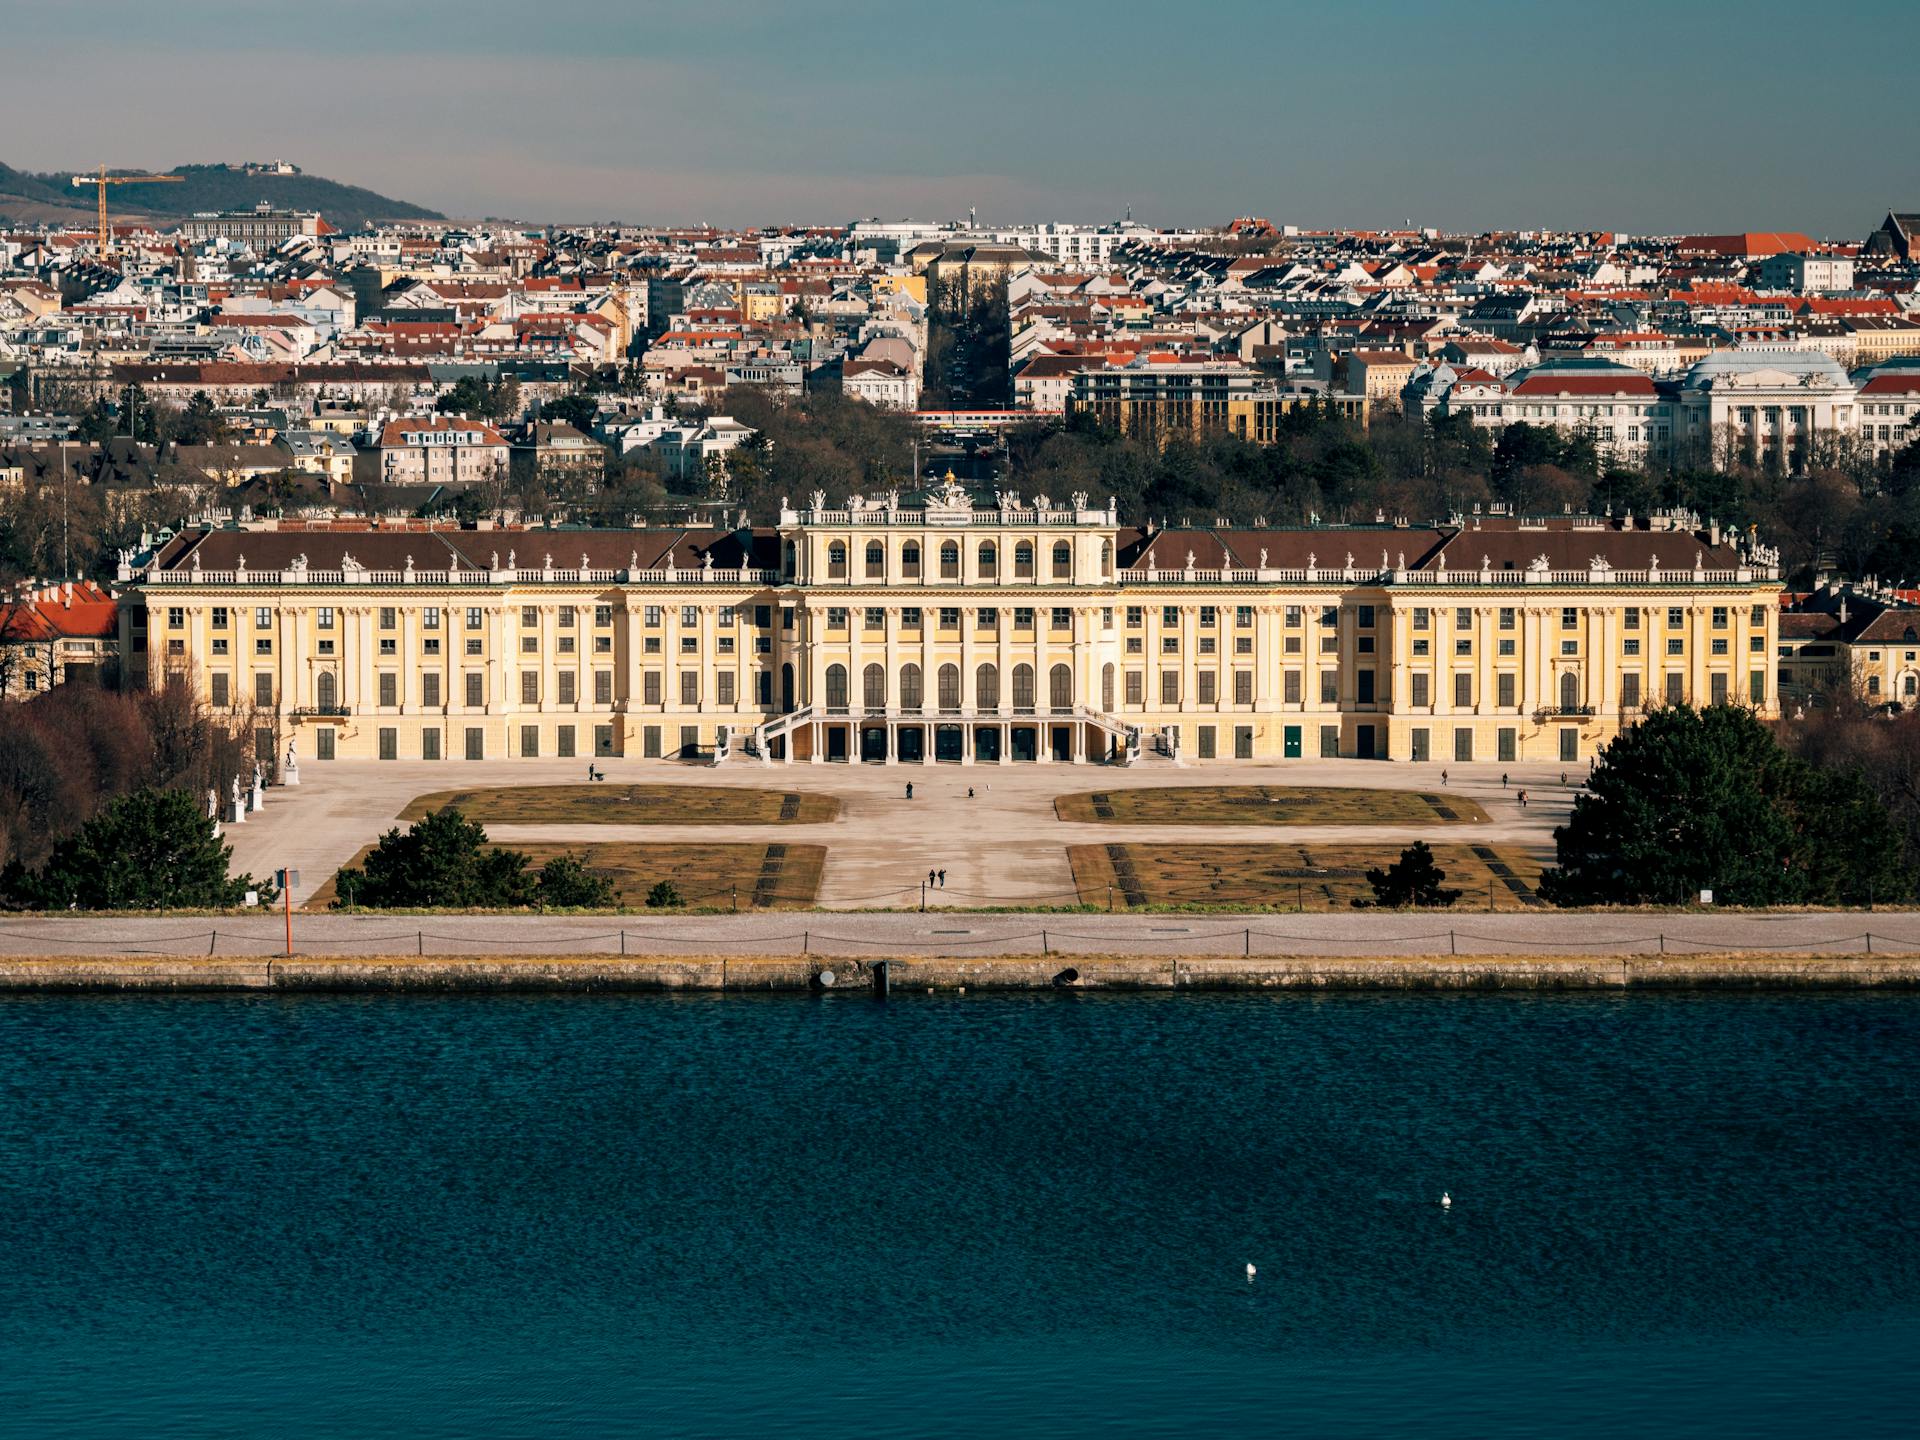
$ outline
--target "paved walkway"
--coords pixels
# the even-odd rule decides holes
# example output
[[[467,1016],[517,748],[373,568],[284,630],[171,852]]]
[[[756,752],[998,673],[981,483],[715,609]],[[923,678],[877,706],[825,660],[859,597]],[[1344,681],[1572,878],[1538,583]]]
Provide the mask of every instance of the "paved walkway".
[[[1075,899],[1066,852],[1068,844],[1245,843],[1487,843],[1551,856],[1553,827],[1565,819],[1574,791],[1561,786],[1559,766],[1506,766],[1512,785],[1502,788],[1500,766],[1331,761],[1128,768],[1060,765],[957,767],[810,765],[701,767],[668,762],[606,760],[608,783],[680,783],[829,793],[843,802],[840,818],[825,825],[496,825],[488,834],[506,843],[597,840],[820,843],[829,847],[819,902],[825,909],[917,904],[919,882],[929,870],[947,870],[948,905],[1069,904]],[[265,809],[228,832],[236,868],[264,877],[287,865],[301,872],[294,904],[303,903],[338,867],[395,823],[399,811],[419,794],[459,788],[583,783],[586,761],[446,762],[305,762],[299,787],[268,789]],[[1327,826],[1116,825],[1060,822],[1053,812],[1054,796],[1083,791],[1226,784],[1329,785],[1444,791],[1477,800],[1491,816],[1488,822],[1439,825]],[[1514,797],[1521,787],[1531,795],[1524,812]],[[1564,772],[1576,783],[1584,770]],[[909,780],[916,798],[903,798]]]
[[[1393,914],[1343,913],[1225,917],[1162,915],[1047,915],[755,913],[736,916],[426,916],[322,913],[293,915],[294,948],[307,955],[736,955],[852,957],[1120,954],[1174,958],[1194,955],[1331,956],[1722,953],[1743,950],[1850,955],[1873,953],[1920,953],[1920,912],[1810,914],[1600,914],[1533,911],[1521,914]],[[264,957],[285,951],[283,918],[265,914],[240,918],[126,918],[40,916],[0,918],[0,954],[62,956],[142,955]]]

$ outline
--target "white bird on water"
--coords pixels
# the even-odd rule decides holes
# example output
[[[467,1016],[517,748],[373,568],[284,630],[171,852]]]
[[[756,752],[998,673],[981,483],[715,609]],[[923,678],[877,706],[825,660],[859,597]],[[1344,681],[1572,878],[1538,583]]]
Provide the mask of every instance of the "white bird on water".
[[[1257,1272],[1256,1266],[1249,1262],[1246,1266],[1246,1272],[1247,1278],[1250,1283],[1255,1279]]]
[[[1443,1210],[1450,1210],[1452,1203],[1450,1193],[1444,1191],[1439,1201],[1440,1205]]]

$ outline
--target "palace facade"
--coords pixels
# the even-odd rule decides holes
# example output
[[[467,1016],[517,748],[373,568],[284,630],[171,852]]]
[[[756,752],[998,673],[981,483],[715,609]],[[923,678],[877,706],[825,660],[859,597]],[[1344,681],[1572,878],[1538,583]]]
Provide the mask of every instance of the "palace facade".
[[[1582,762],[1649,705],[1731,701],[1777,712],[1778,564],[1772,551],[1684,517],[1458,515],[1446,523],[1266,529],[1122,527],[1114,508],[1003,496],[982,507],[951,482],[910,506],[889,498],[784,508],[774,528],[186,530],[124,560],[123,648],[136,681],[181,676],[215,708],[250,710],[263,747],[321,760],[707,756],[773,762],[1127,763],[1158,754],[1219,762],[1339,756],[1407,760]]]

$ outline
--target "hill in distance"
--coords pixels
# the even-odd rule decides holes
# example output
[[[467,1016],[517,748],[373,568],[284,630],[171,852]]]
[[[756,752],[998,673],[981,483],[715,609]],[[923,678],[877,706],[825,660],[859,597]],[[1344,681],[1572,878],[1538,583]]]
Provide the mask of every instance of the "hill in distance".
[[[183,176],[181,183],[143,185],[136,183],[110,187],[108,203],[112,216],[143,216],[162,223],[204,211],[250,210],[265,200],[276,208],[318,212],[335,228],[356,229],[371,220],[444,219],[439,213],[362,188],[307,174],[249,173],[236,165],[180,165],[161,172]],[[29,224],[92,224],[96,192],[70,185],[79,170],[44,173],[19,171],[0,163],[0,219]],[[110,174],[140,173],[109,170]]]

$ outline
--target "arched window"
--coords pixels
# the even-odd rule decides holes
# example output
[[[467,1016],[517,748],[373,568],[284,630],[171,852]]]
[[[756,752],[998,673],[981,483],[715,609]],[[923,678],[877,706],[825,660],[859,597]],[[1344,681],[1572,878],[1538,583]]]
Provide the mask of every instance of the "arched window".
[[[960,672],[957,665],[949,663],[941,666],[938,672],[938,692],[939,706],[942,712],[957,713],[960,707]]]
[[[846,668],[838,663],[828,666],[826,674],[826,703],[829,710],[845,711],[848,705],[848,677]]]
[[[1115,666],[1109,662],[1103,667],[1102,678],[1102,710],[1111,713],[1115,705]]]
[[[781,680],[781,712],[790,713],[796,708],[795,681],[795,670],[791,662],[782,665]]]
[[[869,542],[865,548],[865,573],[867,578],[883,578],[885,573],[885,558],[883,545],[878,540]]]
[[[909,540],[902,548],[902,561],[904,578],[915,579],[920,578],[921,554],[919,543]]]
[[[323,711],[331,710],[337,706],[336,678],[332,672],[323,670],[316,677],[316,706]]]
[[[1071,578],[1072,566],[1072,554],[1071,545],[1065,541],[1059,541],[1054,545],[1052,553],[1052,578],[1061,579]]]
[[[1070,711],[1073,707],[1073,685],[1071,668],[1065,664],[1059,664],[1052,667],[1050,674],[1050,707],[1056,711]]]
[[[1030,713],[1034,706],[1034,671],[1030,665],[1022,663],[1015,666],[1013,673],[1013,704],[1016,712]]]
[[[1113,547],[1110,541],[1102,541],[1101,546],[1100,571],[1102,578],[1113,578]]]
[[[1560,708],[1564,711],[1573,711],[1579,705],[1579,677],[1574,671],[1563,672],[1560,678]]]
[[[828,566],[829,578],[847,578],[847,549],[844,543],[836,541],[828,546]]]
[[[997,550],[992,541],[981,542],[978,551],[978,572],[981,579],[992,579],[997,577]]]
[[[868,711],[884,710],[886,703],[886,677],[884,667],[878,663],[867,665],[863,672],[863,704]]]
[[[917,664],[909,662],[902,667],[899,680],[899,702],[902,708],[911,711],[917,711],[923,706],[922,679],[922,671]]]
[[[958,579],[960,572],[960,553],[958,543],[951,541],[942,543],[940,550],[940,579]]]
[[[1033,578],[1034,552],[1031,542],[1022,541],[1017,544],[1015,550],[1015,578]]]
[[[999,673],[996,665],[984,662],[976,670],[976,707],[982,711],[998,710],[1000,703]]]
[[[1920,682],[1913,673],[1904,677],[1904,695],[1908,698],[1914,698],[1920,691]]]

